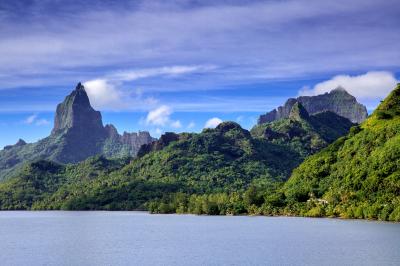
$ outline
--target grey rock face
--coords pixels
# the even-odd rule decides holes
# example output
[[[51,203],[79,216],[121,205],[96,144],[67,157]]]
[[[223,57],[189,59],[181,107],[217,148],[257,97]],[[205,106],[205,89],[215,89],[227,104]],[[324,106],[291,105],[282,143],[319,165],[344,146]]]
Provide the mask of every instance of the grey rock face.
[[[361,123],[367,118],[368,114],[365,106],[357,102],[356,98],[348,93],[345,89],[339,87],[328,93],[315,96],[303,96],[296,98],[291,98],[287,100],[285,104],[272,111],[260,116],[258,120],[258,124],[261,124],[278,120],[284,118],[288,118],[294,104],[298,102],[302,104],[309,114],[313,114],[325,111],[330,111],[348,119],[354,123]]]
[[[139,133],[133,132],[135,133],[132,133],[124,132],[122,136],[120,137],[120,141],[124,144],[128,145],[138,151],[140,147],[144,144],[146,144],[156,140],[155,138],[151,137],[151,135],[146,131],[139,131]]]
[[[65,100],[57,106],[57,107],[52,134],[56,134],[62,131],[70,129],[85,131],[102,131],[103,127],[101,113],[98,111],[96,111],[91,107],[89,99],[86,93],[82,84],[78,82],[78,84],[73,92],[65,98]]]
[[[95,110],[91,107],[89,99],[82,84],[79,82],[74,91],[66,97],[64,101],[57,106],[53,129],[51,134],[54,138],[58,138],[62,140],[62,144],[58,150],[57,154],[54,154],[53,158],[58,162],[65,163],[73,163],[81,161],[87,158],[101,153],[102,149],[101,144],[106,139],[107,135],[102,123],[101,113]]]
[[[74,91],[65,98],[64,102],[58,105],[55,118],[55,124],[51,135],[62,135],[65,139],[66,145],[63,146],[62,150],[56,160],[60,162],[77,162],[85,159],[91,156],[102,154],[108,157],[131,156],[135,156],[141,145],[146,144],[154,140],[148,132],[130,133],[126,132],[121,136],[113,125],[107,125],[103,128],[101,113],[93,109],[86,92],[82,84],[79,82]]]

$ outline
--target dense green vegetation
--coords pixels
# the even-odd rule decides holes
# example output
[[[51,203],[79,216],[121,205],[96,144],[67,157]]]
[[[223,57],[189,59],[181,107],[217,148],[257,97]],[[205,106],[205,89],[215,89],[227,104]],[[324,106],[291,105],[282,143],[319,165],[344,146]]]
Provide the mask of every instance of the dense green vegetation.
[[[348,218],[362,218],[400,221],[400,89],[399,85],[377,109],[361,126],[353,128],[347,136],[340,139],[326,149],[309,158],[295,170],[289,181],[285,184],[284,189],[287,202],[294,214],[321,216],[338,216]]]
[[[182,134],[178,141],[174,141],[161,150],[145,154],[122,167],[118,160],[108,160],[102,157],[96,157],[76,165],[59,166],[55,171],[51,167],[48,173],[38,173],[30,171],[33,164],[28,165],[24,173],[0,185],[0,207],[5,210],[24,202],[23,208],[46,209],[145,209],[147,201],[173,193],[180,192],[190,194],[196,193],[200,194],[220,192],[227,193],[244,190],[254,179],[260,179],[280,181],[286,179],[290,174],[291,170],[301,162],[296,153],[285,147],[277,145],[261,139],[254,139],[247,130],[242,129],[238,124],[231,122],[226,122],[214,129],[206,129],[200,134]],[[26,186],[27,181],[38,180],[44,183],[51,181],[52,176],[60,176],[57,188],[33,190],[26,195],[18,193]],[[16,200],[11,203],[5,203],[9,197],[10,192]],[[41,161],[36,164],[45,164],[48,162]]]
[[[153,213],[187,213],[221,215],[290,215],[374,219],[400,221],[400,134],[400,87],[399,85],[363,124],[352,127],[347,135],[338,139],[352,124],[347,120],[327,112],[309,116],[300,105],[295,105],[289,118],[255,127],[251,133],[232,122],[224,122],[214,129],[205,129],[201,134],[170,134],[141,150],[139,158],[130,158],[110,160],[100,156],[91,158],[78,164],[62,165],[46,161],[39,161],[25,165],[19,175],[0,184],[0,209],[54,209],[77,210],[148,210]],[[302,163],[303,157],[313,154]],[[317,150],[335,141],[320,151]]]

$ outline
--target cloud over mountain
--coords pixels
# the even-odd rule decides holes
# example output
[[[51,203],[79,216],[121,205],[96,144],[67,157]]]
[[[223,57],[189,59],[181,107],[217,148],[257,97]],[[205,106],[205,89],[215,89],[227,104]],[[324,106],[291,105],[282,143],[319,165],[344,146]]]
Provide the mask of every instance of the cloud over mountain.
[[[204,128],[214,128],[216,127],[223,122],[220,118],[216,117],[209,119],[205,124]]]
[[[341,87],[345,88],[348,92],[354,96],[359,99],[381,99],[386,96],[399,81],[396,78],[393,73],[386,71],[371,71],[364,74],[351,76],[352,75],[338,75],[329,80],[324,81],[315,85],[312,89],[308,88],[304,88],[298,93],[301,95],[308,95],[312,96],[322,94],[326,92],[330,92],[333,88]]]

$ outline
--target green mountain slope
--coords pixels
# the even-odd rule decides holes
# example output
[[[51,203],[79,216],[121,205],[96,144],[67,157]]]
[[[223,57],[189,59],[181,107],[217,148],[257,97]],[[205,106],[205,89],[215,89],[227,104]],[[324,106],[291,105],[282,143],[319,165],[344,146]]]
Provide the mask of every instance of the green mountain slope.
[[[31,207],[18,202],[13,202],[17,206],[22,206],[45,209],[132,209],[145,208],[144,203],[149,200],[161,197],[166,193],[181,192],[190,194],[195,193],[229,192],[244,190],[254,179],[262,179],[279,181],[288,178],[291,170],[300,163],[298,156],[289,149],[263,140],[253,139],[248,131],[241,128],[238,124],[231,122],[221,123],[216,129],[207,129],[199,134],[180,134],[178,140],[172,142],[164,148],[142,155],[120,170],[111,171],[106,163],[101,175],[94,178],[71,178],[75,175],[84,175],[86,168],[93,172],[93,162],[84,168],[85,163],[81,163],[75,166],[58,167],[56,172],[51,168],[40,175],[32,170],[32,163],[20,176],[0,185],[0,195],[9,193],[14,194],[21,187],[26,186],[25,180],[36,180],[41,176],[46,180],[53,175],[56,180],[60,179],[57,190],[45,187],[41,190],[35,190],[31,193],[45,193],[33,201]],[[0,208],[10,208],[11,204],[4,204],[4,199],[0,204]]]
[[[340,139],[326,149],[310,157],[295,170],[292,176],[285,185],[285,194],[294,214],[321,216],[325,215],[352,218],[360,218],[390,220],[400,221],[400,89],[400,84],[396,89],[384,100],[372,115],[360,126],[351,130],[350,134]]]
[[[63,186],[78,185],[92,181],[98,178],[105,178],[111,172],[121,168],[128,163],[127,159],[107,159],[100,156],[96,156],[88,159],[78,164],[63,165],[49,161],[43,160],[25,164],[17,176],[4,182],[0,183],[0,209],[7,210],[22,210],[31,209],[33,205],[49,197],[54,193],[59,191]]]

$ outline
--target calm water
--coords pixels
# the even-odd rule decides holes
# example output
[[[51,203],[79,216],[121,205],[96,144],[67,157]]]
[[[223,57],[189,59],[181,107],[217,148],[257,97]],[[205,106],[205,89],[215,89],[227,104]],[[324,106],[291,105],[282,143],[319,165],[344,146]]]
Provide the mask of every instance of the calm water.
[[[247,217],[227,217],[176,215],[151,215],[140,212],[0,212],[0,265],[400,265],[400,224],[384,223],[364,221],[346,221],[330,219]]]

